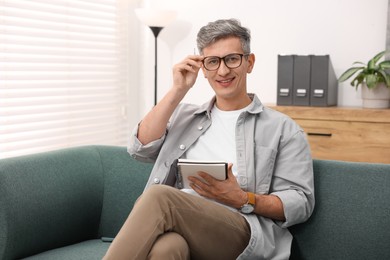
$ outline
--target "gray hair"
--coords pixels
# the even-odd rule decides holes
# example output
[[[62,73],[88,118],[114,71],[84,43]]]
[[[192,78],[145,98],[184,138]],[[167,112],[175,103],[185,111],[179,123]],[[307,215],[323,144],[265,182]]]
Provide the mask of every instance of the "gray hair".
[[[244,53],[250,53],[250,41],[251,37],[250,34],[250,30],[242,26],[239,20],[235,19],[227,19],[225,20],[219,20],[212,22],[208,23],[207,25],[202,27],[199,31],[197,37],[197,47],[200,54],[203,54],[203,49],[217,41],[225,38],[232,37],[236,37],[240,39],[242,47]]]

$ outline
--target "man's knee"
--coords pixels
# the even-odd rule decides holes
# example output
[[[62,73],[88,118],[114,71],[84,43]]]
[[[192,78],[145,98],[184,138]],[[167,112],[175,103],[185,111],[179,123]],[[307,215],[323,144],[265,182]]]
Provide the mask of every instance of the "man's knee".
[[[142,195],[140,199],[148,201],[148,203],[161,203],[172,198],[172,195],[175,196],[174,193],[181,192],[175,188],[165,185],[153,185],[147,189]]]
[[[160,195],[165,193],[169,193],[173,191],[178,190],[170,186],[164,185],[152,185],[143,193],[146,194],[152,194],[152,196],[160,196]]]
[[[185,239],[180,235],[174,232],[168,232],[160,236],[155,242],[148,256],[148,259],[152,260],[156,259],[161,260],[159,259],[170,260],[185,260],[190,259],[190,253],[188,245]]]

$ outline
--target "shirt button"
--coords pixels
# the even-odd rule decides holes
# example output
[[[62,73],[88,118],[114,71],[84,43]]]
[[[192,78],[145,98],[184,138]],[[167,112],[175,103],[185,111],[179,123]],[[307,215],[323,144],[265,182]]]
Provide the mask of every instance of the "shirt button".
[[[181,144],[179,147],[180,150],[183,150],[187,147],[183,144]]]
[[[159,184],[160,183],[160,179],[156,177],[156,178],[153,179],[153,181],[155,184]]]
[[[203,126],[198,126],[198,130],[202,130],[203,128]]]

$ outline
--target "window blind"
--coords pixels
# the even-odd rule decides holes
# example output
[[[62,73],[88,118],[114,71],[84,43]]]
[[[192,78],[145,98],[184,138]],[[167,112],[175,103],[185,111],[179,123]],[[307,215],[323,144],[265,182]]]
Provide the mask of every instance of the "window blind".
[[[128,130],[128,122],[126,113],[128,76],[127,59],[127,13],[125,1],[117,0],[0,0],[0,158],[5,158],[68,147],[92,144],[115,145],[126,145]]]

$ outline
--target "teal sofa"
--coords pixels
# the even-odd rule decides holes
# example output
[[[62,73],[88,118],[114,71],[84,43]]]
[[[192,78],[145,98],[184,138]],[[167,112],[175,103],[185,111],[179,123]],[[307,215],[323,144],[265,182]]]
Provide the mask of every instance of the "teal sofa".
[[[0,160],[0,259],[64,259],[101,259],[109,245],[110,238],[114,237],[130,212],[135,201],[141,193],[150,173],[152,165],[138,162],[129,156],[124,147],[98,146],[86,146]],[[390,259],[390,165],[314,160],[316,195],[316,208],[311,218],[306,222],[290,228],[294,236],[291,259]]]

